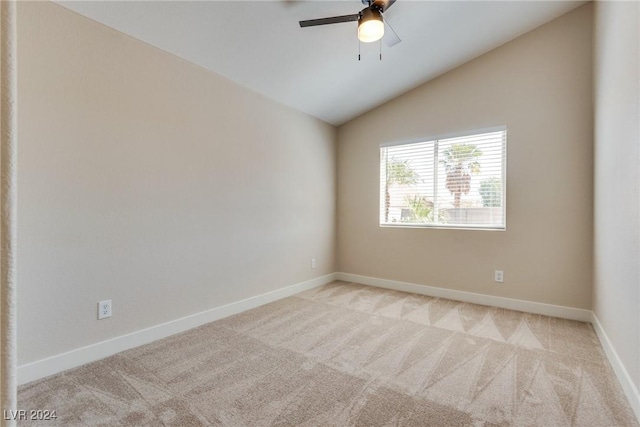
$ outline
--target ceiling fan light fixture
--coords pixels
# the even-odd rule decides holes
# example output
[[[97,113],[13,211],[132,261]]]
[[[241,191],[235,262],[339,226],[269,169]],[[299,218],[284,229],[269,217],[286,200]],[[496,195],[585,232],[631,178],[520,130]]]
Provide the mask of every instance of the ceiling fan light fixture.
[[[361,13],[358,22],[358,37],[360,41],[367,43],[376,41],[382,38],[384,34],[384,25],[382,15],[376,8],[366,8]]]

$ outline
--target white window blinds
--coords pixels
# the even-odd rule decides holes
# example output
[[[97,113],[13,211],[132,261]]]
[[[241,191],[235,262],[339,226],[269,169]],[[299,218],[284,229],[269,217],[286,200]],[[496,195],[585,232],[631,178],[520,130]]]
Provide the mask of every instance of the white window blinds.
[[[380,151],[380,224],[386,226],[423,226],[457,228],[505,229],[506,149],[506,128],[493,131],[412,143],[381,146]]]

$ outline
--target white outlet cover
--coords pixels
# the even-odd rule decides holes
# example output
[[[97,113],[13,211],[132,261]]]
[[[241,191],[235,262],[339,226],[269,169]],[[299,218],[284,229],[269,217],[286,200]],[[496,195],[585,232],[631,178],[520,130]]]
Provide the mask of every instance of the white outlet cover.
[[[110,318],[112,315],[112,300],[106,300],[98,302],[98,318],[99,320],[107,318]]]
[[[494,275],[494,281],[496,282],[503,283],[504,281],[504,272],[500,270],[495,270]]]
[[[311,266],[312,268],[316,268],[316,260],[317,259],[313,258],[311,260]]]

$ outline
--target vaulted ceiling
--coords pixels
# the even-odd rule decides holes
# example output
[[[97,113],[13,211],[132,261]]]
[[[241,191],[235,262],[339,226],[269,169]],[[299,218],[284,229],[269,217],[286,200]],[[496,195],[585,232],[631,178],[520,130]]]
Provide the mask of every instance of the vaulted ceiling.
[[[385,13],[385,17],[402,39],[402,43],[390,48],[384,43],[359,44],[356,36],[357,22],[352,22],[301,29],[297,21],[309,19],[356,13],[364,7],[360,0],[340,1],[317,1],[281,0],[270,1],[60,1],[63,6],[214,72],[275,100],[335,125],[339,125],[415,87],[519,36],[585,3],[581,1],[421,1],[399,0]]]

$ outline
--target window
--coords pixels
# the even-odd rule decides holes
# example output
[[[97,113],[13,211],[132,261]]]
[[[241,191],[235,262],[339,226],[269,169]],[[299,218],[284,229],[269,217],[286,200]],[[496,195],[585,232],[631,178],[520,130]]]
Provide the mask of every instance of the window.
[[[506,127],[478,133],[409,143],[382,145],[380,151],[380,226],[432,227],[505,230],[506,226],[505,210],[506,168]]]

